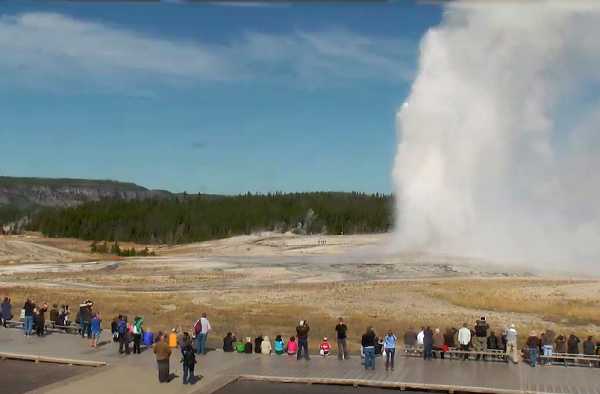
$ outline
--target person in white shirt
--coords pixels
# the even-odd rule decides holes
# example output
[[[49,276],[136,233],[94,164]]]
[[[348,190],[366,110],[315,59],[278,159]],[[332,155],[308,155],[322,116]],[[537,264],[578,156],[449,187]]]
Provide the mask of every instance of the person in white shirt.
[[[417,335],[417,349],[421,351],[423,350],[424,346],[424,327],[421,327],[421,329]]]
[[[198,332],[197,347],[196,352],[199,354],[206,355],[206,349],[207,335],[212,329],[206,313],[202,313],[200,320],[201,329],[199,333]]]
[[[517,335],[517,331],[514,324],[511,324],[509,328],[506,333],[506,338],[507,344],[506,351],[510,358],[512,359],[513,363],[518,363],[518,356]]]
[[[471,339],[471,332],[467,325],[467,323],[464,323],[462,328],[458,330],[458,341],[460,346],[460,350],[463,351],[469,351],[469,346]],[[465,353],[464,358],[465,360],[468,359],[469,355]]]

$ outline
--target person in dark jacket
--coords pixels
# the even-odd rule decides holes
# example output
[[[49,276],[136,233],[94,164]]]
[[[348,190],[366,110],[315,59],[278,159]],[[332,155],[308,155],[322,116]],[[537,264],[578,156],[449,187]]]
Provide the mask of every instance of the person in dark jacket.
[[[12,308],[11,301],[9,297],[5,297],[1,306],[0,312],[0,316],[2,323],[2,324],[6,329],[7,325],[7,322],[11,320],[12,318]]]
[[[417,334],[414,329],[414,328],[411,327],[405,332],[404,337],[404,348],[406,352],[413,352],[417,343]]]
[[[127,324],[127,316],[119,316],[119,321],[118,319],[117,325],[119,345],[119,353],[121,354],[125,353],[126,354],[130,354],[129,340],[129,336]],[[164,342],[166,343],[166,339]]]
[[[223,351],[226,352],[234,352],[234,343],[238,341],[237,340],[235,336],[230,332],[228,332],[226,336],[223,339]]]
[[[571,334],[568,339],[567,342],[567,352],[570,354],[579,354],[579,347],[580,339],[576,336],[573,334]]]
[[[595,350],[596,346],[592,336],[588,336],[587,340],[583,342],[583,354],[586,355],[595,355]]]
[[[47,310],[48,306],[48,305],[44,303],[41,307],[39,307],[37,311],[36,329],[36,333],[39,337],[44,336],[45,332],[45,314]]]
[[[196,362],[195,354],[189,334],[186,331],[183,335],[181,349],[181,353],[182,357],[181,362],[183,366],[183,384],[193,384],[195,377],[194,373],[194,369]]]
[[[444,337],[444,344],[449,348],[454,348],[456,347],[455,340],[455,332],[457,330],[453,327],[454,328],[449,328],[445,330]]]
[[[53,304],[52,308],[49,313],[49,317],[52,328],[55,328],[56,324],[57,325],[59,313],[57,304]]]
[[[308,347],[308,335],[310,328],[307,321],[301,320],[296,328],[297,337],[298,341],[298,345],[297,360],[300,360],[303,356],[306,360],[310,360],[309,352]]]
[[[427,326],[424,331],[424,337],[423,341],[424,351],[423,356],[425,360],[431,360],[433,355],[432,356],[433,344],[433,332],[429,326]]]
[[[23,327],[24,325],[25,336],[31,336],[33,327],[34,315],[35,304],[29,299],[27,299],[23,307],[24,311],[24,320]]]
[[[261,352],[261,347],[263,339],[264,338],[260,335],[256,337],[254,343],[254,352],[260,354]]]
[[[492,350],[498,350],[499,348],[498,343],[498,339],[494,331],[492,331],[491,330],[490,335],[487,339],[487,349]]]
[[[474,336],[472,336],[472,340],[474,351],[479,352],[485,352],[487,349],[487,333],[489,326],[484,315],[476,322],[474,329]],[[475,359],[479,360],[482,356],[478,354]],[[485,359],[485,355],[483,358]]]
[[[253,346],[251,337],[247,337],[246,340],[244,349],[244,353],[248,354],[252,354],[253,350]]]
[[[536,334],[532,331],[529,336],[526,343],[529,350],[529,360],[531,367],[536,367],[538,356],[540,344],[540,341]]]
[[[362,337],[361,342],[362,347],[364,355],[364,363],[365,369],[375,369],[375,354],[376,336],[374,331],[372,327],[368,327],[365,333]]]

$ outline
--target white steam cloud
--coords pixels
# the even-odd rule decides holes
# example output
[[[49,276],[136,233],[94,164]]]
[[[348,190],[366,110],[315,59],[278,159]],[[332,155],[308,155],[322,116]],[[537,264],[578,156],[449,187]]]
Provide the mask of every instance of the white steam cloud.
[[[600,261],[600,39],[600,10],[590,3],[528,2],[526,4],[482,5],[454,3],[447,7],[441,25],[429,31],[422,40],[420,66],[409,97],[397,114],[399,143],[393,172],[397,201],[397,227],[395,243],[401,250],[419,250],[475,257],[526,262],[536,267],[581,268]]]

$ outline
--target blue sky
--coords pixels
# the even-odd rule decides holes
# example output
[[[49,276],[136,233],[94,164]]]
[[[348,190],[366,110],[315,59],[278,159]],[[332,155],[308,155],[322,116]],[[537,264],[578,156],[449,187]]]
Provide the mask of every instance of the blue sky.
[[[420,39],[427,29],[440,23],[442,9],[435,5],[417,5],[407,2],[384,4],[326,4],[263,6],[210,5],[25,2],[3,2],[0,11],[0,175],[97,178],[130,181],[149,187],[179,191],[221,193],[329,190],[391,192],[390,173],[396,145],[395,112],[407,96],[416,67]]]

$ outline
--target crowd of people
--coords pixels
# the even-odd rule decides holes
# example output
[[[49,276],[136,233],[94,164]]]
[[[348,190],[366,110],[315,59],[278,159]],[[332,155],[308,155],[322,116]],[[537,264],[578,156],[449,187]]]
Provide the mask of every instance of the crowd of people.
[[[535,331],[530,333],[523,348],[519,351],[517,343],[518,333],[513,323],[501,331],[493,331],[483,315],[471,328],[466,322],[460,329],[452,327],[443,330],[424,325],[418,331],[410,327],[403,335],[403,351],[409,353],[420,353],[426,361],[439,357],[443,360],[449,352],[465,360],[472,356],[477,360],[488,357],[506,356],[516,363],[521,358],[535,368],[540,359],[544,363],[551,363],[552,356],[569,354],[600,355],[600,345],[590,335],[583,343],[574,333],[566,337],[549,329],[537,335]],[[179,348],[183,370],[183,384],[193,383],[196,355],[205,355],[207,351],[207,339],[212,327],[205,312],[191,327],[191,334],[179,328],[173,328],[170,333],[159,332],[155,335],[144,330],[144,318],[136,315],[131,322],[126,315],[120,315],[112,319],[110,327],[113,341],[118,344],[118,352],[125,355],[142,353],[142,346],[152,347],[157,361],[159,381],[166,382],[170,380],[169,361],[173,349]],[[49,312],[49,324],[45,323],[48,303],[37,304],[28,298],[21,309],[21,318],[25,335],[44,336],[46,328],[65,329],[75,326],[82,338],[88,337],[91,348],[96,348],[102,331],[102,318],[91,300],[86,300],[81,303],[75,318],[76,325],[71,325],[69,305],[53,305]],[[307,320],[300,320],[295,329],[295,334],[285,339],[282,334],[276,334],[272,343],[268,335],[239,339],[230,331],[223,339],[222,350],[227,353],[256,353],[266,355],[286,355],[301,359],[310,360],[309,343],[310,326]],[[379,336],[371,326],[361,336],[360,355],[364,368],[374,370],[376,357],[384,357],[386,370],[394,370],[395,358],[399,340],[392,329]],[[337,359],[348,360],[350,356],[348,345],[348,327],[343,318],[339,318],[334,330],[337,348]],[[14,318],[11,299],[5,296],[0,309],[0,317],[4,326]],[[319,343],[319,354],[325,358],[332,353],[333,347],[326,336]]]

